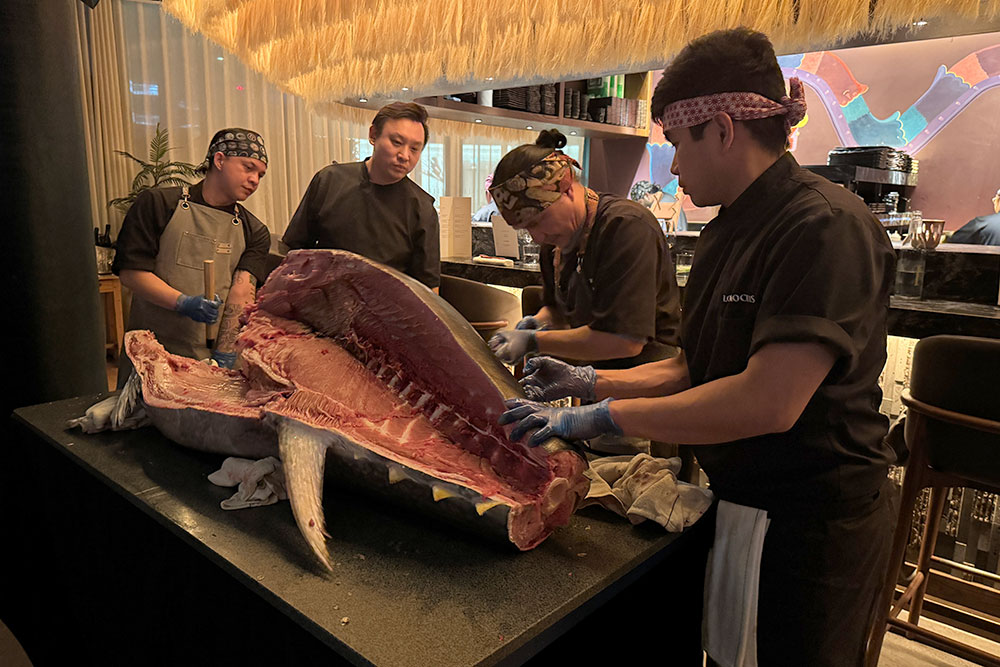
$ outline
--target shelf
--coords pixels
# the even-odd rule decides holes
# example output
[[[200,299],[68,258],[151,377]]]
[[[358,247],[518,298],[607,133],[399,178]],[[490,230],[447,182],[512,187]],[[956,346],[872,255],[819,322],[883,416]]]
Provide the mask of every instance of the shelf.
[[[648,132],[644,129],[618,126],[537,113],[454,101],[438,97],[418,98],[416,102],[426,107],[430,116],[436,118],[474,123],[477,118],[482,119],[484,124],[526,130],[529,124],[534,132],[554,127],[568,136],[582,136],[591,138],[614,139],[629,137],[648,138]]]

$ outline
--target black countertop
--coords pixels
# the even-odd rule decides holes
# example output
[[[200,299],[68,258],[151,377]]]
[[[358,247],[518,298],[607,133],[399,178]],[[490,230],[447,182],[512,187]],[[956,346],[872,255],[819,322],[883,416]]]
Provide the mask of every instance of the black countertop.
[[[633,526],[602,509],[586,508],[535,550],[523,553],[486,543],[446,526],[367,499],[327,489],[325,500],[329,549],[336,569],[329,575],[318,566],[297,530],[288,503],[230,513],[218,505],[234,491],[209,484],[205,477],[219,467],[223,457],[203,454],[174,445],[153,429],[93,435],[64,429],[65,420],[78,415],[102,396],[78,398],[18,409],[14,418],[36,436],[37,446],[49,446],[110,489],[216,567],[219,575],[237,581],[257,598],[291,619],[337,654],[356,664],[403,665],[521,664],[622,588],[666,559],[688,540],[651,525]]]

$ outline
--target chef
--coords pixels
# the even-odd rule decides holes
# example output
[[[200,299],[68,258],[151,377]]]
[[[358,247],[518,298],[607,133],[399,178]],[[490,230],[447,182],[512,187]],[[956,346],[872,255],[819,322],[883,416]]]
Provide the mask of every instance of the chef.
[[[113,269],[133,295],[127,330],[150,329],[169,352],[197,359],[211,359],[221,366],[231,368],[236,360],[235,341],[243,307],[254,300],[256,286],[263,278],[271,240],[267,228],[240,203],[254,193],[267,170],[267,154],[260,134],[241,128],[226,128],[213,135],[205,160],[198,168],[205,178],[195,185],[148,189],[139,195],[125,217],[118,239]],[[217,292],[212,300],[204,298],[204,260],[214,260]],[[207,347],[205,324],[218,321],[222,309],[214,350]],[[127,355],[122,354],[117,385],[123,386],[132,369]]]
[[[691,444],[719,502],[706,593],[704,646],[714,665],[857,665],[863,662],[866,634],[885,572],[893,522],[885,487],[891,455],[883,441],[888,422],[878,411],[882,395],[877,382],[885,361],[888,297],[894,274],[894,253],[885,233],[859,197],[801,168],[786,150],[789,130],[806,113],[802,85],[793,78],[789,97],[771,44],[765,35],[742,28],[708,34],[688,44],[665,70],[652,99],[651,112],[676,150],[672,170],[696,205],[723,207],[701,233],[687,287],[680,356],[634,369],[599,371],[586,387],[572,372],[545,382],[549,395],[591,393],[601,402],[576,408],[556,408],[515,400],[500,421],[518,423],[511,436],[518,439],[535,428],[532,443],[553,435],[575,440],[609,432]]]
[[[440,249],[438,216],[433,204],[433,197],[407,177],[416,166],[428,139],[427,111],[416,103],[394,102],[383,107],[376,113],[369,130],[369,141],[374,148],[371,157],[360,162],[327,166],[314,176],[288,226],[282,241],[290,248],[331,248],[351,251],[406,273],[437,292],[440,282]]]
[[[543,283],[543,308],[518,322],[515,329],[498,333],[490,341],[491,348],[505,363],[516,363],[530,353],[594,362],[606,367],[625,368],[675,355],[679,325],[679,293],[667,242],[654,216],[640,204],[613,194],[599,194],[578,182],[576,161],[558,150],[566,145],[566,137],[554,129],[541,132],[535,144],[522,145],[505,155],[495,170],[490,191],[505,221],[516,229],[526,229],[540,246],[540,265]],[[550,360],[532,361],[529,370]]]

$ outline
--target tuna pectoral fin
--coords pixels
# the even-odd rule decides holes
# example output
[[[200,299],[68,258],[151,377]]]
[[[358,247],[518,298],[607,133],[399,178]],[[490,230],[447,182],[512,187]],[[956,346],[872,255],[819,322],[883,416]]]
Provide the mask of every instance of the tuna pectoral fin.
[[[292,420],[281,419],[277,426],[280,455],[284,467],[287,491],[297,525],[314,553],[328,569],[332,568],[324,537],[329,537],[325,531],[322,504],[324,468],[329,435]]]

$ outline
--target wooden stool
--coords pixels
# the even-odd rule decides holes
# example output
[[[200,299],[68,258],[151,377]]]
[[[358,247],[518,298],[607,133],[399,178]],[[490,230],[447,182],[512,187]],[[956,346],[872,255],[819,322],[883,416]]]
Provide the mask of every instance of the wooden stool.
[[[908,408],[905,426],[905,442],[910,453],[906,467],[888,571],[869,636],[865,666],[876,667],[887,624],[899,629],[907,635],[979,664],[1000,666],[1000,658],[918,625],[933,561],[970,570],[974,568],[934,556],[934,548],[949,488],[960,487],[1000,494],[1000,402],[996,397],[1000,384],[1000,341],[960,336],[934,336],[920,340],[914,350],[910,389],[903,392],[902,401]],[[931,488],[931,497],[916,568],[909,578],[902,596],[893,603],[894,593],[904,561],[914,507],[923,488]],[[907,622],[896,617],[908,604]]]
[[[99,274],[99,291],[102,303],[106,330],[106,349],[111,359],[117,361],[122,347],[124,327],[123,316],[121,284],[119,278],[112,274]]]

